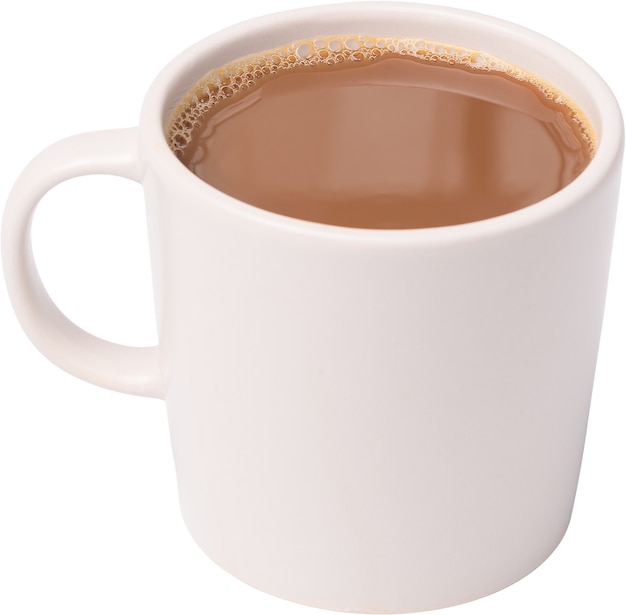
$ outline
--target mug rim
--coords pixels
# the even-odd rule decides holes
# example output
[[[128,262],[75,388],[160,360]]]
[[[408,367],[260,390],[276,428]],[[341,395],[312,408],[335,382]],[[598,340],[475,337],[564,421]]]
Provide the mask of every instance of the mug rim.
[[[153,82],[144,101],[140,122],[140,140],[150,143],[146,160],[163,177],[171,175],[173,180],[186,185],[203,203],[204,207],[217,206],[249,221],[281,228],[287,231],[331,238],[388,243],[437,243],[473,239],[515,230],[548,219],[567,209],[592,191],[604,181],[624,147],[624,129],[622,115],[614,94],[601,76],[579,56],[559,43],[535,31],[505,20],[469,10],[410,2],[362,1],[295,8],[248,19],[213,33],[181,52],[166,65]],[[571,182],[556,192],[532,204],[511,212],[470,222],[443,226],[394,229],[380,229],[340,226],[306,220],[269,211],[231,196],[199,178],[182,163],[169,148],[166,139],[166,122],[173,108],[170,102],[173,96],[177,104],[201,76],[213,66],[198,68],[203,58],[217,51],[223,51],[244,40],[261,39],[266,31],[299,23],[304,25],[323,15],[325,32],[318,32],[317,37],[341,33],[328,28],[329,18],[354,16],[356,10],[364,14],[386,16],[408,14],[448,21],[453,25],[478,28],[514,37],[539,52],[568,64],[580,83],[584,83],[602,121],[601,134],[593,157],[585,169]],[[173,87],[190,68],[195,68],[197,74],[186,87]],[[245,52],[228,56],[218,67],[249,54]],[[271,43],[250,53],[260,52],[278,45]],[[290,38],[279,44],[285,44],[302,37]],[[597,126],[590,119],[593,129],[598,133]]]

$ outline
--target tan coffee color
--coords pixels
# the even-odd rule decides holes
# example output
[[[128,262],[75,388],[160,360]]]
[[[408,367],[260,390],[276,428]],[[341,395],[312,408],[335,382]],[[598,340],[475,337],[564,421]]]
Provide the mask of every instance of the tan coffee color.
[[[533,75],[486,54],[423,41],[349,36],[298,42],[242,60],[207,75],[194,88],[172,116],[169,129],[169,145],[191,171],[220,190],[243,201],[283,215],[339,226],[397,229],[453,225],[501,215],[538,202],[571,182],[588,164],[595,148],[593,133],[584,115],[565,95]]]

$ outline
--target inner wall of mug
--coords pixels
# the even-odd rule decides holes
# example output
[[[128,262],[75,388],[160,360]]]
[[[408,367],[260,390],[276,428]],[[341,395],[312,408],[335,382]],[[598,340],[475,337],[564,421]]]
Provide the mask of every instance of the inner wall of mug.
[[[169,66],[162,76],[171,78],[162,101],[160,119],[163,132],[172,112],[195,83],[208,72],[244,56],[287,44],[297,40],[331,35],[354,34],[368,34],[384,37],[413,37],[467,48],[491,54],[534,74],[554,85],[576,102],[589,118],[600,144],[602,140],[602,113],[598,98],[606,87],[596,73],[581,59],[553,41],[526,29],[494,18],[466,11],[411,3],[382,3],[374,2],[332,5],[301,9],[254,19],[219,32],[190,48]]]

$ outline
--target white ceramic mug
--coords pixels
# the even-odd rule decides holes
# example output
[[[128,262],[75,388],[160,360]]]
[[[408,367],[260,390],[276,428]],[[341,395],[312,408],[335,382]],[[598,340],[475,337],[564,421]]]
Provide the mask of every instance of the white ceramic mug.
[[[185,51],[161,72],[147,95],[138,128],[77,135],[54,145],[35,158],[18,180],[5,210],[2,241],[5,274],[13,305],[26,332],[43,353],[69,373],[108,388],[166,399],[183,515],[193,537],[214,561],[252,586],[295,601],[336,610],[371,612],[408,612],[447,606],[489,594],[521,578],[542,562],[558,544],[568,525],[578,479],[603,310],[623,147],[622,119],[614,97],[599,76],[579,58],[549,39],[508,23],[463,11],[400,3],[363,3],[296,10],[243,23],[212,36]],[[394,231],[334,227],[283,217],[235,200],[193,176],[167,148],[163,124],[180,97],[209,69],[245,55],[306,37],[357,32],[426,38],[484,50],[540,75],[565,91],[585,110],[597,133],[600,147],[587,169],[566,188],[535,205],[495,218],[449,227]],[[68,321],[48,298],[36,271],[30,246],[30,221],[40,198],[57,183],[74,176],[99,173],[121,175],[144,184],[160,346],[133,349],[95,338]]]

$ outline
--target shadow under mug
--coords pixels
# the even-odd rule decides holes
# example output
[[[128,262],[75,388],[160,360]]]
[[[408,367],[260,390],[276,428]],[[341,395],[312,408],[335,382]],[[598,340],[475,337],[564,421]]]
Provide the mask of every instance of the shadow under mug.
[[[2,244],[6,280],[15,311],[32,342],[55,363],[74,375],[107,388],[166,399],[183,516],[195,540],[215,562],[250,585],[291,600],[329,609],[366,612],[409,612],[453,605],[495,592],[529,573],[553,551],[567,529],[578,480],[604,304],[623,147],[622,119],[615,99],[601,78],[582,60],[554,42],[518,26],[469,12],[416,4],[372,2],[299,9],[248,21],[213,35],[184,52],[163,70],[147,93],[138,128],[89,133],[61,141],[37,156],[18,179],[4,213]],[[358,32],[423,38],[486,51],[537,74],[568,93],[586,111],[600,142],[589,167],[565,189],[530,207],[479,222],[446,227],[396,231],[335,227],[281,216],[235,200],[201,181],[180,163],[167,146],[163,126],[179,99],[207,70],[246,55],[307,37]],[[54,185],[73,176],[100,173],[119,175],[144,184],[159,339],[158,348],[129,348],[101,340],[77,328],[52,304],[37,274],[30,246],[30,223],[38,201]]]

